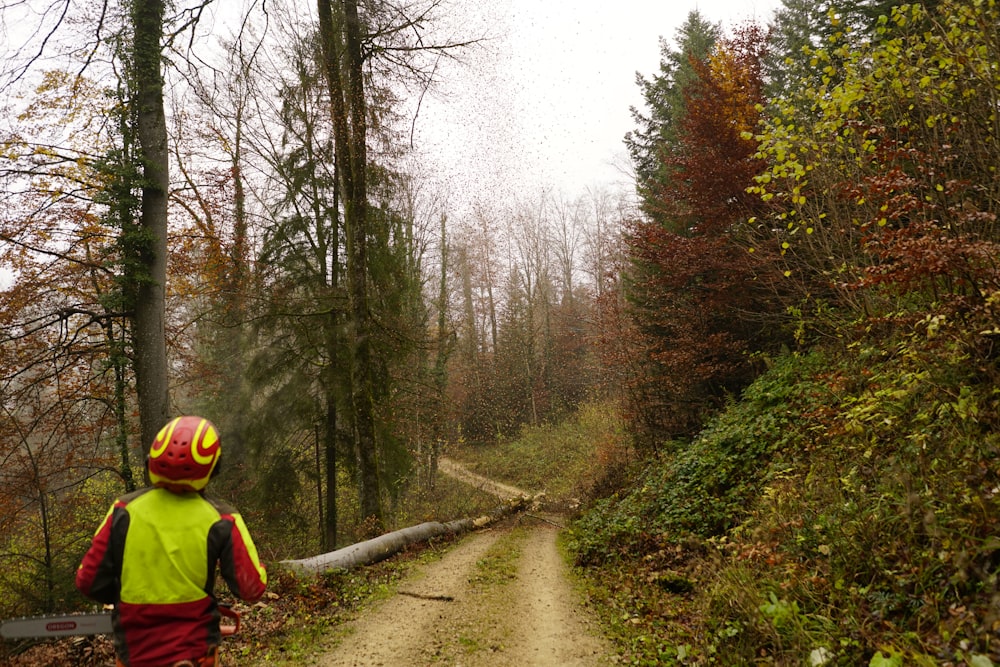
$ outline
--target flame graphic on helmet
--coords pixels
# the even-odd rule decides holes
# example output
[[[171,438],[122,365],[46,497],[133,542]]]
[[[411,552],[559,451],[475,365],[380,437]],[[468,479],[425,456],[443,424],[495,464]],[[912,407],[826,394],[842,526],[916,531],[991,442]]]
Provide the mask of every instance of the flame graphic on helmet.
[[[149,454],[150,458],[155,459],[161,456],[172,439],[172,435],[175,428],[181,418],[176,418],[172,420],[161,429],[155,439]]]
[[[190,491],[200,491],[208,482],[218,461],[221,449],[218,434],[213,424],[206,419],[195,416],[184,416],[173,419],[160,430],[149,451],[149,467],[150,481],[155,485],[179,492]]]
[[[218,454],[218,437],[216,431],[207,420],[202,419],[195,433],[193,440],[192,455],[195,461],[202,465],[210,465]]]

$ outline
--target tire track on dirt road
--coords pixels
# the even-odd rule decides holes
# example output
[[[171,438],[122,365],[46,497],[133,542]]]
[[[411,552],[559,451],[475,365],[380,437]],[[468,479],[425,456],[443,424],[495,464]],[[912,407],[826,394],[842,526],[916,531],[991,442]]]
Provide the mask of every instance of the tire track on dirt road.
[[[552,524],[527,519],[525,525],[500,527],[471,534],[439,561],[424,565],[416,574],[399,585],[401,593],[361,613],[348,627],[341,642],[315,663],[320,667],[407,667],[446,665],[457,667],[527,666],[546,667],[595,667],[611,664],[609,643],[599,635],[598,625],[585,613],[570,582],[556,542],[558,531]],[[490,562],[492,553],[513,553],[517,561],[513,575],[484,572],[481,564]]]
[[[436,646],[435,636],[442,626],[454,627],[464,614],[473,613],[471,607],[475,601],[467,583],[478,561],[499,537],[498,531],[484,531],[471,534],[439,561],[429,564],[401,584],[399,588],[422,596],[451,597],[452,601],[431,599],[397,594],[377,607],[363,612],[347,629],[348,634],[338,646],[316,663],[321,667],[427,665],[433,661],[440,648]]]
[[[526,621],[512,637],[507,661],[490,664],[573,666],[584,666],[610,664],[611,649],[608,643],[600,634],[600,627],[584,610],[575,591],[569,582],[567,569],[557,545],[558,530],[553,525],[535,522],[522,544],[518,573],[515,585],[516,615]]]

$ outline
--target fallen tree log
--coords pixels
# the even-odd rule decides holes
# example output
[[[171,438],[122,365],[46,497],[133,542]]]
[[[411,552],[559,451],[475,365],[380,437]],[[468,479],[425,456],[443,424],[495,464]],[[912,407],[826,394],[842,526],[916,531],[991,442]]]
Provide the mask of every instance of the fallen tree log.
[[[436,537],[460,534],[467,531],[486,526],[500,519],[530,507],[534,499],[522,497],[507,500],[494,514],[473,519],[462,519],[443,523],[439,522],[427,522],[401,529],[327,553],[303,559],[283,560],[278,564],[298,573],[315,574],[330,570],[342,569],[346,570],[362,565],[375,563],[395,555],[411,544],[427,541]]]

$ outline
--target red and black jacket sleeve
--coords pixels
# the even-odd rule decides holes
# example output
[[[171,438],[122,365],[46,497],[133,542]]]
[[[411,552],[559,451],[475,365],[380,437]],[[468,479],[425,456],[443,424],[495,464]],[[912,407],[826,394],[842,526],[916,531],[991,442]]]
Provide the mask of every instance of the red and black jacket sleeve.
[[[220,572],[231,592],[244,601],[253,602],[259,599],[265,591],[267,580],[266,570],[260,561],[257,551],[244,521],[239,513],[233,508],[218,501],[210,500],[219,513],[220,519],[213,526],[209,534],[209,553],[217,555]]]
[[[103,604],[113,604],[118,601],[121,587],[121,570],[123,558],[124,542],[122,537],[128,530],[129,515],[124,509],[130,500],[149,490],[144,489],[117,499],[111,507],[97,530],[76,574],[76,587],[86,596]]]

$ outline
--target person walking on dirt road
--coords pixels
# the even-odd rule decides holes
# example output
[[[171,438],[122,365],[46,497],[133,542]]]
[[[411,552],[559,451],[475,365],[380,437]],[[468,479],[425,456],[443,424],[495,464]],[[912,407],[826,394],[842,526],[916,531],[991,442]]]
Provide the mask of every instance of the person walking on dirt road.
[[[151,486],[117,498],[98,529],[76,575],[76,586],[84,595],[101,603],[114,605],[113,626],[118,667],[215,667],[221,635],[219,606],[213,592],[217,569],[234,595],[250,603],[259,599],[264,592],[268,578],[242,516],[234,508],[204,496],[204,489],[215,472],[221,453],[218,433],[210,421],[196,416],[181,416],[162,427],[146,458]]]

